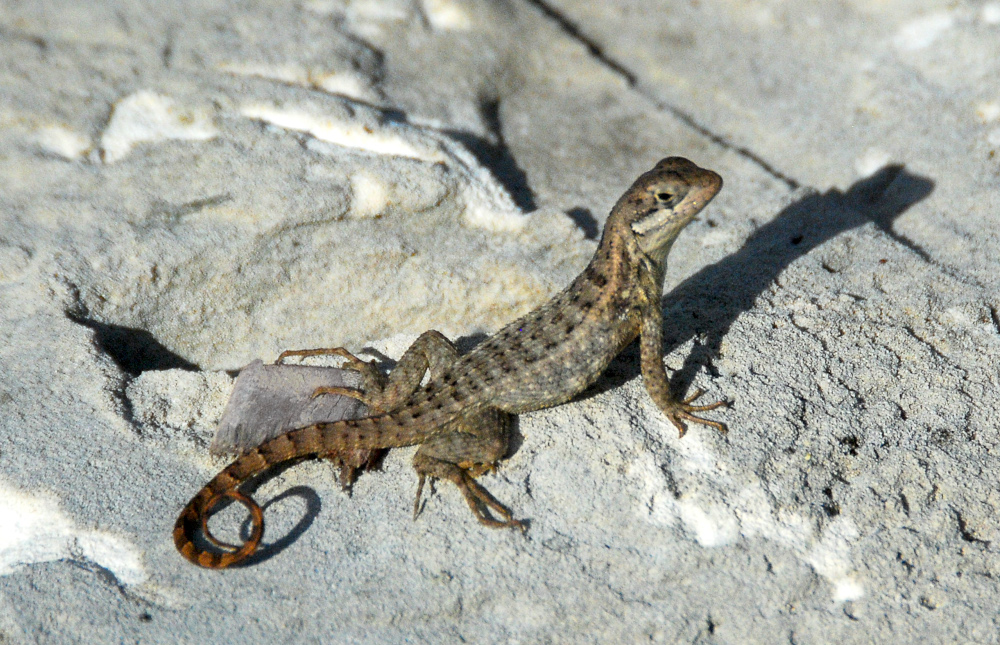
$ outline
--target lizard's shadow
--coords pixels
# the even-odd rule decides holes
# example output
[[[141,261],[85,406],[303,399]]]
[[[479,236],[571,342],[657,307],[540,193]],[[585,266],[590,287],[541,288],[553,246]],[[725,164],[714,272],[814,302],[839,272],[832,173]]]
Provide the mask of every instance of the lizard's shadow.
[[[932,261],[923,249],[892,230],[892,222],[909,208],[928,196],[934,188],[933,180],[909,172],[901,165],[887,165],[869,177],[858,181],[845,192],[834,189],[808,195],[787,206],[772,220],[754,232],[737,252],[699,271],[685,280],[664,298],[664,352],[669,353],[693,337],[695,344],[681,368],[671,376],[671,391],[678,395],[687,391],[700,367],[705,366],[713,373],[712,358],[718,355],[722,340],[739,315],[751,309],[755,301],[792,262],[843,232],[871,223],[897,242],[916,252],[927,261]],[[639,375],[638,344],[634,343],[612,363],[598,382],[583,394],[584,398],[617,387]]]
[[[290,497],[300,497],[305,503],[306,509],[300,520],[281,537],[270,543],[261,542],[261,547],[244,561],[240,562],[237,566],[254,566],[270,559],[280,553],[293,543],[310,528],[313,522],[320,512],[322,506],[319,495],[310,487],[301,485],[293,487],[270,499],[260,507],[267,518],[267,508]],[[250,525],[248,517],[241,528],[241,539],[247,540],[250,536]]]

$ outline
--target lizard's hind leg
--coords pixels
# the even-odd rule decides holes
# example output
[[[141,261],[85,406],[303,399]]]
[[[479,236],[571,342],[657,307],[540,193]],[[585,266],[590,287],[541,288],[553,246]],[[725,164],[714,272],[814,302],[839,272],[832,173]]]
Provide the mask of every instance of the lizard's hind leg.
[[[413,465],[419,476],[419,481],[414,506],[414,519],[418,515],[423,487],[427,477],[446,479],[456,484],[478,521],[491,528],[517,528],[525,531],[526,525],[522,522],[514,519],[512,513],[474,479],[480,475],[495,469],[497,461],[507,454],[511,416],[501,411],[491,408],[464,417],[446,427],[443,431],[422,444],[413,458]],[[491,516],[487,511],[497,515],[501,520]]]
[[[418,513],[423,486],[427,477],[446,479],[457,485],[478,520],[487,526],[524,528],[523,524],[513,518],[509,510],[473,479],[495,468],[495,463],[507,453],[511,416],[496,409],[486,409],[470,414],[450,423],[421,445],[414,457],[413,464],[419,476],[418,490],[414,504],[414,517]],[[425,375],[432,381],[440,380],[454,362],[458,360],[459,354],[454,344],[438,331],[430,330],[421,334],[405,352],[389,375],[384,388],[374,404],[378,410],[387,412],[404,406],[409,398],[419,389]],[[504,519],[496,520],[487,513],[487,509]],[[362,399],[369,406],[374,405]]]

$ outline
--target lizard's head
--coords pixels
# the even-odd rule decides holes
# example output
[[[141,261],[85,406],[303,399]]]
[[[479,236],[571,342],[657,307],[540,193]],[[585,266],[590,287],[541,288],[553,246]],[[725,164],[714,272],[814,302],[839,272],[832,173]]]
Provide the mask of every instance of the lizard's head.
[[[687,159],[676,157],[669,157],[662,160],[651,170],[641,175],[619,201],[612,213],[624,219],[623,223],[629,226],[643,252],[657,263],[663,262],[679,232],[709,203],[722,187],[722,178],[715,172],[699,167]]]

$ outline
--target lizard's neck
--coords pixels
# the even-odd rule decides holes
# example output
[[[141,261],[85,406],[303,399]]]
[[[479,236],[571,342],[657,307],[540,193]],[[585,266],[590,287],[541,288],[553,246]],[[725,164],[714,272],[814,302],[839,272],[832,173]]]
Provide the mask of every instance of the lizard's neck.
[[[588,268],[588,272],[593,272],[609,275],[616,275],[625,280],[631,281],[636,279],[638,274],[645,273],[652,279],[659,290],[658,295],[662,293],[666,265],[665,257],[660,262],[645,253],[640,246],[634,234],[624,218],[619,215],[617,206],[608,218],[601,240]],[[621,289],[624,285],[620,284],[607,286],[611,289]]]

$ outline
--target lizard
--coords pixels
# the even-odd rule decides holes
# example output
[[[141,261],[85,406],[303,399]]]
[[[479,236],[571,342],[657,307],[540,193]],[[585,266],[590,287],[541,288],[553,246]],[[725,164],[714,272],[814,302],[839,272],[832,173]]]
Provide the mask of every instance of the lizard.
[[[694,405],[703,389],[684,399],[673,398],[663,360],[662,293],[667,255],[680,232],[721,191],[722,177],[681,157],[667,157],[639,177],[612,207],[595,254],[582,274],[547,303],[511,323],[461,357],[447,337],[433,330],[421,334],[385,379],[376,367],[342,348],[286,352],[282,355],[338,354],[348,360],[344,366],[362,373],[361,388],[322,388],[314,394],[346,394],[369,404],[368,417],[316,424],[292,430],[263,443],[235,460],[201,489],[182,511],[172,532],[176,548],[188,561],[206,568],[224,568],[243,561],[256,551],[264,531],[263,510],[238,486],[276,464],[306,457],[326,457],[360,463],[369,451],[419,445],[412,462],[419,478],[413,516],[417,514],[425,478],[448,479],[457,485],[476,518],[486,526],[525,529],[525,525],[474,480],[492,469],[506,453],[511,415],[563,404],[592,385],[617,354],[638,337],[641,373],[648,394],[683,438],[687,421],[726,430],[723,423],[696,415],[729,404],[725,400],[706,405]],[[247,507],[251,521],[250,537],[241,545],[229,545],[213,537],[206,524],[212,508],[227,498]],[[194,542],[198,531],[221,551],[203,548]]]

